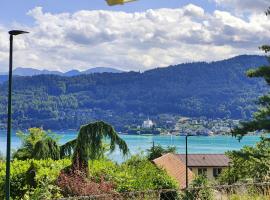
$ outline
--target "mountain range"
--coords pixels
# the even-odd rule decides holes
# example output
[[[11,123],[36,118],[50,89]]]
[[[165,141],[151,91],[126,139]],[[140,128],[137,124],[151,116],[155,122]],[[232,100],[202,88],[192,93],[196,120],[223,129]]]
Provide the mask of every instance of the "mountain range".
[[[97,67],[91,68],[87,70],[82,71],[76,70],[72,70],[65,72],[56,71],[44,70],[40,70],[32,68],[24,67],[19,67],[13,70],[13,75],[20,76],[31,76],[45,74],[50,74],[63,76],[67,76],[67,77],[85,74],[100,73],[121,73],[125,71],[123,71],[118,69],[107,67]],[[3,77],[9,73],[1,73],[0,76],[1,77]],[[0,79],[1,81],[1,78]]]
[[[149,70],[144,72],[102,73],[82,74],[75,76],[61,76],[53,74],[46,74],[31,76],[14,76],[13,94],[13,121],[14,127],[27,128],[35,126],[53,129],[62,129],[77,128],[82,124],[96,120],[104,120],[112,124],[119,130],[126,125],[135,124],[140,124],[145,117],[156,118],[166,115],[174,115],[192,117],[221,118],[248,119],[257,108],[255,102],[259,96],[267,92],[267,86],[263,80],[255,78],[246,78],[246,70],[268,64],[267,59],[263,56],[243,55],[228,59],[209,63],[205,62],[188,63]],[[0,85],[0,123],[6,122],[7,81]]]

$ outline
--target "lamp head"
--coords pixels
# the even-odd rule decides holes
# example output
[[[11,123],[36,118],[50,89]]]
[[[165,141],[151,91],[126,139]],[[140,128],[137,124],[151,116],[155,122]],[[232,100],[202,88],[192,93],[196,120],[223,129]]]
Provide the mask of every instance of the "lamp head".
[[[17,35],[29,33],[30,32],[19,30],[13,30],[9,31],[9,34],[12,35]]]

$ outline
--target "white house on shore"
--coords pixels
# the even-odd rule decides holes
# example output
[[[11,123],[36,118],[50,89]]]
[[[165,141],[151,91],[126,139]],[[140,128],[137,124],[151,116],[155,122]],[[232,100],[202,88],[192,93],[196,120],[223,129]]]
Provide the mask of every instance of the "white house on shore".
[[[143,128],[147,128],[148,129],[153,128],[154,124],[153,121],[148,118],[148,119],[143,122],[142,127]]]

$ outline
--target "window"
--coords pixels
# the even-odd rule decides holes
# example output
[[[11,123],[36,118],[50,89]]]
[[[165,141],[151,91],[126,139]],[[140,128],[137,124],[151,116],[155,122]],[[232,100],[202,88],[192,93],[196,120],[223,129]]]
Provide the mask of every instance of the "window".
[[[207,175],[207,168],[198,168],[198,175],[208,176]]]
[[[216,178],[221,174],[222,170],[221,168],[213,168],[213,176]]]

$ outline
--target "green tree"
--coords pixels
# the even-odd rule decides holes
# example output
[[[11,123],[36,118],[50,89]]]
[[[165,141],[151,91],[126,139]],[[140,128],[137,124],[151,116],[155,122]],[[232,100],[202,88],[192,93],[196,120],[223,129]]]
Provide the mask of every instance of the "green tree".
[[[21,132],[20,130],[17,134],[18,136],[22,141],[22,146],[13,154],[13,158],[15,158],[20,160],[33,159],[31,158],[38,159],[45,159],[50,158],[56,160],[60,159],[60,150],[59,146],[57,142],[58,138],[57,139],[56,135],[49,131],[46,131],[40,128],[30,128],[27,133]]]
[[[50,158],[54,160],[57,160],[64,157],[72,157],[72,168],[86,172],[88,171],[88,160],[92,160],[104,157],[105,152],[109,149],[112,153],[118,145],[120,151],[125,155],[128,153],[128,149],[127,145],[124,140],[120,138],[112,126],[102,121],[98,121],[100,122],[91,123],[81,127],[77,138],[73,140],[68,142],[62,146],[58,145],[56,136],[39,128],[30,128],[28,133],[18,132],[18,136],[22,139],[22,147],[17,150],[14,154],[13,157],[20,160],[33,159],[46,159]],[[109,147],[105,144],[105,140],[109,140]]]
[[[164,148],[160,145],[154,145],[153,143],[153,146],[151,148],[147,150],[148,154],[147,156],[148,160],[153,160],[157,158],[162,156],[163,154],[170,153],[176,153],[176,147],[172,146],[168,146],[167,148]]]
[[[35,159],[47,159],[52,158],[50,159],[56,160],[60,159],[60,148],[56,141],[52,138],[48,137],[48,138],[43,139],[39,141],[35,144],[34,149],[32,156]]]
[[[248,146],[243,147],[240,151],[230,151],[226,153],[230,160],[230,167],[224,170],[219,178],[220,184],[232,184],[236,182],[251,180],[259,181],[261,182],[270,180],[270,140],[266,138],[262,137],[260,142],[257,143],[254,147]]]
[[[241,122],[239,126],[233,129],[232,134],[241,138],[250,132],[260,131],[269,132],[270,130],[270,95],[268,94],[259,98],[258,103],[259,108],[257,112],[254,113],[254,115],[253,120],[252,120],[248,122]],[[259,77],[264,78],[268,85],[270,85],[270,66],[262,66],[257,69],[252,69],[247,72],[248,77]],[[268,52],[270,51],[270,46],[263,46],[261,48]],[[270,58],[268,58],[269,60],[270,62]]]
[[[71,152],[73,153],[72,160],[72,169],[79,170],[88,174],[88,160],[92,160],[97,159],[103,156],[104,152],[104,140],[110,140],[109,144],[110,151],[113,152],[117,145],[120,151],[125,155],[128,153],[128,149],[127,145],[124,140],[120,138],[112,126],[102,121],[97,121],[99,122],[92,123],[82,126],[76,139],[66,144],[61,147],[62,156],[66,155],[67,157]]]

